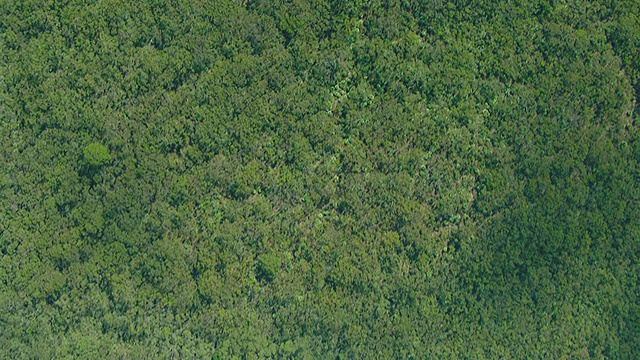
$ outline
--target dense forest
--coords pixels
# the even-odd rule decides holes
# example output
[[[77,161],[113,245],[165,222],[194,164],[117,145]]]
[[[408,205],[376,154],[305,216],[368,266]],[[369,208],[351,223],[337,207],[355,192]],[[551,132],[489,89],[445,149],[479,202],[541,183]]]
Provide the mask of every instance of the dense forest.
[[[638,0],[524,0],[494,1],[466,0],[170,0],[0,0],[0,358],[427,359],[590,359],[640,359],[640,9]]]

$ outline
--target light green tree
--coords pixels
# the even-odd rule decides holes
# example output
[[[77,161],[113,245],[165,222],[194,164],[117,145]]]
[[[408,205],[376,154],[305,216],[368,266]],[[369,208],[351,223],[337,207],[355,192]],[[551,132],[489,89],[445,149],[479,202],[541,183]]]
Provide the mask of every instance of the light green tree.
[[[107,164],[111,161],[111,157],[107,148],[103,145],[95,142],[90,144],[85,148],[83,152],[85,160],[87,161],[89,165],[95,167],[99,167],[103,166]]]

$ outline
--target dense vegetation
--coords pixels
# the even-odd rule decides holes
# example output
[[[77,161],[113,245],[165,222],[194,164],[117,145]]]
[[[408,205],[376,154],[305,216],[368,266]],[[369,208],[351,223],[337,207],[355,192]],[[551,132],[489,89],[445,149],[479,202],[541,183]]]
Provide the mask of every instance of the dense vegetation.
[[[640,144],[637,100],[640,94],[640,17],[638,0],[546,1],[285,0],[156,1],[0,0],[0,358],[121,358],[162,357],[347,359],[370,358],[595,358],[640,359]]]

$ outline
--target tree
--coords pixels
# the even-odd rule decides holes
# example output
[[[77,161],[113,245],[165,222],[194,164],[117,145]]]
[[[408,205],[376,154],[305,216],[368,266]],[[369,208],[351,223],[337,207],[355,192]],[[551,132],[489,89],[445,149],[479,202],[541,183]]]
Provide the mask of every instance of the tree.
[[[99,143],[94,142],[85,147],[83,153],[85,159],[91,167],[95,168],[99,168],[110,163],[111,157],[107,148],[103,145]]]

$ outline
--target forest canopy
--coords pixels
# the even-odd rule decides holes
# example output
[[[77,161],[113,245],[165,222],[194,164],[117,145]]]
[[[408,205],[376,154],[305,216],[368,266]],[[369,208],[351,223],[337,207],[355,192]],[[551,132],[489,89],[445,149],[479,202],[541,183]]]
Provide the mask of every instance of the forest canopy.
[[[161,1],[0,0],[0,358],[55,358],[376,359],[469,358],[640,359],[640,135],[640,6],[636,0],[554,1],[271,0]]]

